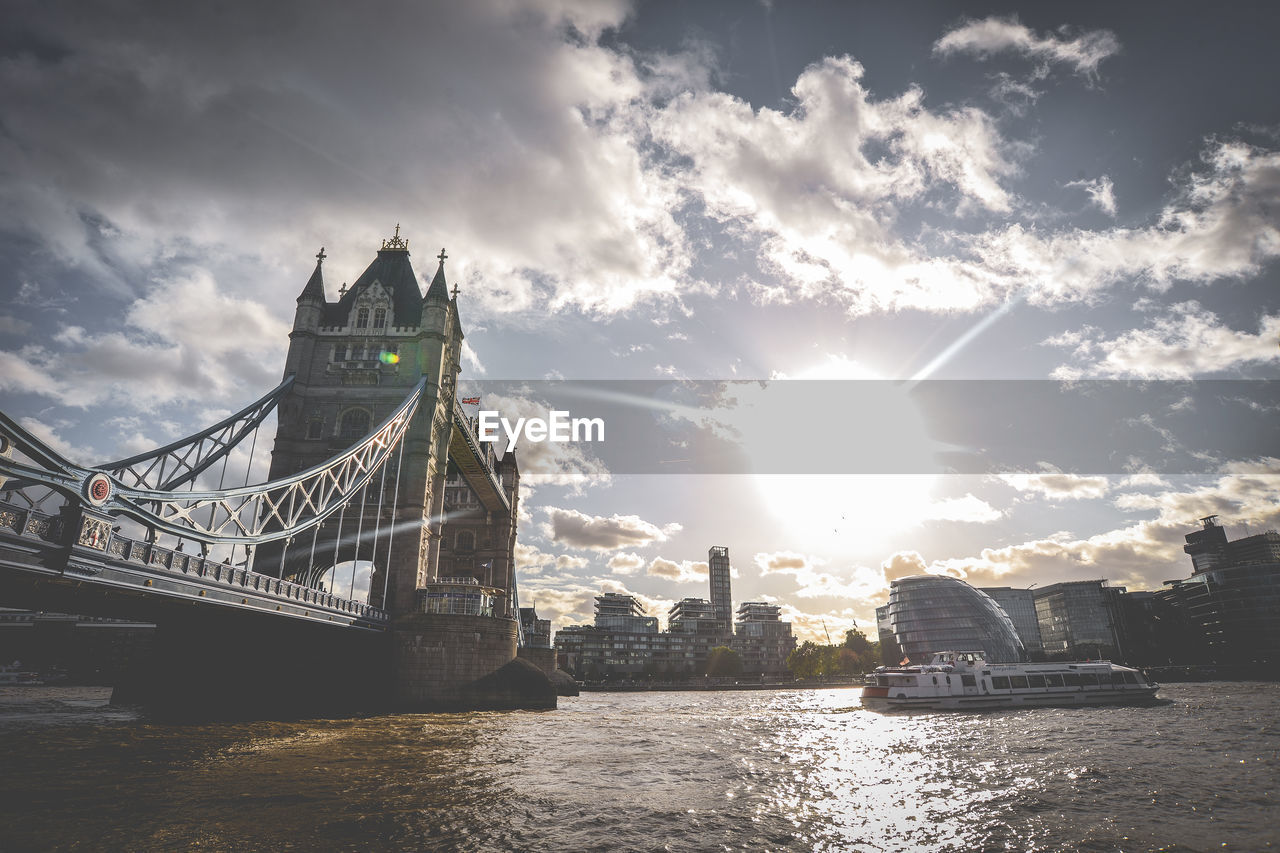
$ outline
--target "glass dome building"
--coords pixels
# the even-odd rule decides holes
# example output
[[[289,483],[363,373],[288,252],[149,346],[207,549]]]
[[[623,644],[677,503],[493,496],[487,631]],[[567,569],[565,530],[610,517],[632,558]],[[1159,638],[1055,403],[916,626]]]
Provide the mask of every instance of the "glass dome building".
[[[897,643],[912,664],[928,663],[935,652],[947,650],[964,651],[983,650],[989,662],[1019,662],[1026,659],[1025,650],[1009,616],[990,596],[957,578],[937,575],[913,575],[894,580],[891,584],[888,608],[888,619]]]

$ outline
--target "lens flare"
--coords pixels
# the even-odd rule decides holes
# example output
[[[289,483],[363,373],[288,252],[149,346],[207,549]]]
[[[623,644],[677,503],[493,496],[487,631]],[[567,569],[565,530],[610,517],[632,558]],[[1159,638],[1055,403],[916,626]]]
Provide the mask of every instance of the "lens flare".
[[[379,355],[379,360],[385,364],[397,364],[400,360],[398,353],[386,351],[382,351]]]

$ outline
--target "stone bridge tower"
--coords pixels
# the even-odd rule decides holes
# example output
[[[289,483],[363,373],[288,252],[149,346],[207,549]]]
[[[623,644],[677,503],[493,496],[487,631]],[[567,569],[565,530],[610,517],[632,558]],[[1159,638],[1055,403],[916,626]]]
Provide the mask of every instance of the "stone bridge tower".
[[[394,615],[410,612],[417,607],[417,591],[435,578],[443,512],[443,491],[463,333],[458,317],[456,294],[448,293],[442,249],[437,271],[424,297],[411,264],[407,239],[401,238],[398,225],[394,236],[384,241],[374,260],[350,287],[342,286],[337,302],[327,301],[322,274],[324,251],[319,252],[315,269],[299,296],[284,373],[295,380],[281,405],[269,476],[273,479],[307,469],[359,441],[398,406],[423,376],[428,379],[424,394],[406,439],[397,495],[383,494],[383,508],[397,505],[396,531],[390,556],[379,559],[370,583],[369,603],[384,606]],[[371,556],[368,543],[358,555],[353,534],[361,520],[372,530],[378,501],[377,486],[371,483],[362,520],[346,514],[339,548],[333,548],[338,523],[328,523],[316,549],[291,548],[283,573],[296,576],[332,564]],[[276,555],[264,553],[254,558],[257,571],[278,573]]]
[[[271,480],[307,469],[358,442],[393,411],[423,378],[427,379],[421,401],[405,437],[398,482],[368,486],[363,510],[347,508],[343,524],[328,521],[315,546],[265,549],[254,560],[258,571],[312,577],[339,563],[370,560],[372,547],[357,545],[352,533],[362,521],[364,531],[374,530],[381,502],[383,523],[396,526],[389,553],[378,555],[370,582],[369,603],[385,607],[393,617],[393,686],[397,705],[410,708],[539,707],[554,706],[554,693],[544,675],[514,667],[521,689],[510,688],[511,677],[493,679],[517,657],[517,615],[512,608],[519,471],[512,453],[500,458],[474,439],[474,430],[455,403],[463,334],[458,314],[456,286],[450,295],[445,275],[445,251],[424,296],[412,267],[407,243],[396,226],[395,236],[383,241],[375,259],[350,287],[342,286],[337,302],[327,301],[322,274],[324,251],[320,251],[314,271],[299,296],[284,373],[295,380],[280,405],[270,473]],[[477,598],[484,602],[474,613],[467,609]]]

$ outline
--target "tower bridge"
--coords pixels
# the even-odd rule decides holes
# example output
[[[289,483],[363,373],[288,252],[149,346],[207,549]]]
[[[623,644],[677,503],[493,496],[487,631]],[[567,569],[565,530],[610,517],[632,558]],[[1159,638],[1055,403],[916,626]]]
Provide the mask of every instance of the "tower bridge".
[[[66,459],[0,412],[0,605],[147,620],[158,626],[155,654],[117,692],[120,699],[173,707],[251,711],[256,709],[554,707],[550,657],[521,647],[514,561],[519,475],[515,456],[481,442],[455,396],[463,336],[457,301],[445,283],[445,252],[423,295],[398,226],[362,275],[330,303],[323,282],[324,249],[298,299],[283,378],[277,387],[232,416],[172,444],[122,460],[89,466]],[[262,482],[259,433],[274,414],[276,427],[266,477]]]

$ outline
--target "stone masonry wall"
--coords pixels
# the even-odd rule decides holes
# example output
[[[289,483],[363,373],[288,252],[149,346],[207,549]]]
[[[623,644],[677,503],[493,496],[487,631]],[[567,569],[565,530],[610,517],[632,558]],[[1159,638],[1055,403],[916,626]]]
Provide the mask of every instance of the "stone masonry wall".
[[[497,671],[517,656],[517,624],[515,620],[489,617],[417,613],[398,619],[395,626],[394,693],[396,704],[405,709],[431,708],[451,705],[459,692],[480,679]]]

